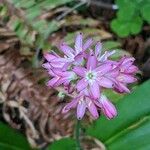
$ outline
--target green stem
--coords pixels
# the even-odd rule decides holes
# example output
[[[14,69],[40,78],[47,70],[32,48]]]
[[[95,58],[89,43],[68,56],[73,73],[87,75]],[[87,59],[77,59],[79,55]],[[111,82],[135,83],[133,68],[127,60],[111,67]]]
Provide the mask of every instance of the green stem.
[[[80,120],[77,120],[75,131],[75,135],[76,145],[76,150],[82,150],[80,142]]]

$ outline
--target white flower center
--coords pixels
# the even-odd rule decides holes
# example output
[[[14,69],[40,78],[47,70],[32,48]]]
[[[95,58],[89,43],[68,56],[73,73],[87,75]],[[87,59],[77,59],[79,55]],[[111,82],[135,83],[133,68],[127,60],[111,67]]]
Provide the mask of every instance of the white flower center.
[[[89,70],[86,74],[86,77],[85,77],[87,81],[91,84],[96,80],[97,74],[96,72],[90,70],[90,72]]]

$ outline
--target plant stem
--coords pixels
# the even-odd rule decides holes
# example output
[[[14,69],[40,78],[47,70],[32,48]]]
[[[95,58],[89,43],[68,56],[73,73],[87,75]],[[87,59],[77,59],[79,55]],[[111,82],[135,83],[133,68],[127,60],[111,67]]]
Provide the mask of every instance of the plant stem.
[[[75,131],[75,135],[76,145],[76,150],[82,150],[80,142],[80,120],[77,120]]]

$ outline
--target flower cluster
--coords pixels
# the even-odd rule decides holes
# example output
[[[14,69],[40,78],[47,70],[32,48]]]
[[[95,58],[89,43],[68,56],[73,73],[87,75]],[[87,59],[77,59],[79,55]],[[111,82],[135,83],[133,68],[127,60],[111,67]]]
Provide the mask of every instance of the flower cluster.
[[[62,112],[67,113],[71,109],[77,107],[77,118],[82,119],[87,108],[95,120],[99,117],[98,109],[100,109],[107,118],[111,119],[117,115],[117,112],[115,107],[101,91],[106,88],[112,89],[120,93],[128,93],[131,91],[127,88],[127,84],[135,82],[137,80],[134,76],[139,69],[133,65],[134,59],[133,57],[129,57],[125,56],[118,61],[113,61],[108,58],[116,52],[114,51],[106,51],[102,55],[102,44],[99,42],[95,43],[92,39],[87,39],[84,43],[82,33],[78,33],[75,39],[75,43],[74,48],[69,47],[66,43],[61,43],[59,47],[63,54],[63,57],[53,52],[49,53],[45,53],[44,56],[47,62],[43,64],[43,67],[47,69],[49,75],[52,78],[48,81],[47,86],[54,87],[63,86],[65,90],[69,93],[76,92],[76,97],[69,103],[63,108]]]

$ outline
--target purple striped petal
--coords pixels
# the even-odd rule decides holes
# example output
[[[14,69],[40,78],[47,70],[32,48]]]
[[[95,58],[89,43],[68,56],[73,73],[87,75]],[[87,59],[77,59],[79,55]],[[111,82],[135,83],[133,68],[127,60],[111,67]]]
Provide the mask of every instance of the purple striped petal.
[[[69,57],[74,57],[73,52],[75,51],[65,43],[61,43],[63,44],[60,44],[60,50],[64,52],[63,53]]]
[[[47,53],[44,53],[44,57],[47,61],[52,62],[50,61],[57,58],[55,55]]]
[[[95,82],[91,85],[90,86],[90,92],[92,96],[94,99],[98,99],[100,96],[100,90],[99,86],[97,82]]]
[[[67,113],[71,108],[75,108],[78,102],[78,98],[75,98],[62,109],[62,113]]]
[[[88,38],[83,46],[83,51],[90,48],[90,47],[93,43],[93,39],[91,38],[89,38],[89,40]]]
[[[42,64],[42,67],[46,69],[51,69],[52,68],[49,62]]]
[[[80,121],[82,119],[85,113],[86,108],[86,104],[84,100],[82,100],[84,99],[80,100],[77,106],[77,117]]]
[[[73,68],[73,71],[78,75],[82,77],[84,77],[86,72],[87,72],[87,69],[83,67],[77,66]]]
[[[117,116],[117,111],[114,105],[108,100],[107,99],[104,95],[102,95],[100,101],[102,106],[102,110],[105,116],[109,119],[111,119]]]
[[[120,93],[130,93],[130,90],[125,86],[127,85],[122,84],[124,83],[118,82],[115,87],[115,91],[116,91]]]
[[[92,115],[94,119],[97,119],[99,116],[97,109],[95,105],[95,104],[92,102],[93,101],[88,98],[86,98],[86,102],[88,109]]]
[[[118,81],[125,83],[132,83],[137,81],[137,79],[130,75],[124,74],[120,74],[117,78]]]
[[[102,43],[100,42],[98,42],[95,47],[95,54],[97,58],[99,55],[101,55],[102,45]]]
[[[87,64],[87,69],[89,70],[91,70],[95,69],[97,65],[97,61],[96,56],[92,55],[88,57]]]
[[[97,79],[99,85],[106,88],[113,88],[114,86],[114,82],[111,80],[105,77],[100,77],[102,78]]]
[[[96,68],[95,71],[101,75],[105,74],[110,71],[112,70],[113,65],[109,63],[106,63]]]
[[[52,79],[48,81],[46,85],[52,87],[54,87],[55,83],[59,80],[59,77],[56,77],[52,78]]]
[[[76,87],[78,91],[81,91],[87,87],[88,83],[84,78],[82,79],[77,83]]]
[[[134,74],[137,72],[138,72],[139,69],[135,66],[133,65],[131,66],[127,69],[126,68],[125,73]]]
[[[80,53],[83,49],[82,48],[83,44],[82,46],[83,41],[83,37],[82,33],[78,33],[75,39],[75,45],[76,55]]]

